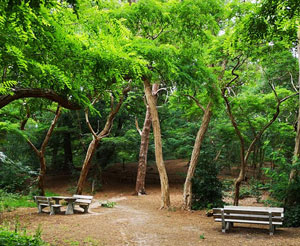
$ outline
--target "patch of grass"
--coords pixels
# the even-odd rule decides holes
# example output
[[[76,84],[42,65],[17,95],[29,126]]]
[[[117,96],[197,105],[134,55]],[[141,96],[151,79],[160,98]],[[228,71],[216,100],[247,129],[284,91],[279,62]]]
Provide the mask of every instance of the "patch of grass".
[[[103,207],[109,208],[113,208],[117,203],[115,202],[105,201],[107,202],[102,202],[101,205]]]
[[[0,212],[8,211],[12,211],[20,207],[35,207],[36,205],[30,196],[25,196],[17,194],[8,193],[2,190],[0,190]]]
[[[60,196],[60,194],[47,190],[45,192],[45,196],[49,197],[54,196]]]
[[[200,236],[200,239],[203,239],[201,240],[205,239],[204,233],[203,232]]]
[[[23,246],[44,246],[49,245],[41,239],[41,229],[39,226],[38,228],[33,236],[32,235],[28,235],[26,231],[26,228],[20,229],[19,223],[20,222],[16,221],[15,228],[15,230],[11,230],[9,226],[0,225],[0,245],[3,246],[12,246],[16,245]]]

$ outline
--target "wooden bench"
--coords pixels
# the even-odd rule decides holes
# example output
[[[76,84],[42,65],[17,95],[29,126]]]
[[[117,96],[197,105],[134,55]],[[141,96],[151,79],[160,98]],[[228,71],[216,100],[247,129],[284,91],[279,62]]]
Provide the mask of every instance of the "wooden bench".
[[[54,203],[51,197],[39,196],[34,196],[34,199],[37,204],[38,208],[38,213],[42,213],[43,208],[48,207],[50,208],[50,215],[54,215],[55,213],[59,213],[60,211],[60,207],[63,205],[58,204],[54,204]]]
[[[213,215],[216,222],[222,222],[222,232],[226,233],[226,230],[230,230],[231,227],[233,227],[233,223],[239,223],[258,224],[269,225],[270,235],[273,235],[277,226],[282,225],[284,216],[283,211],[284,213],[284,208],[272,207],[259,207],[237,206],[224,206],[224,208],[213,208]]]
[[[93,197],[93,196],[77,195],[73,195],[74,198],[76,198],[76,200],[74,204],[75,205],[80,205],[78,206],[84,209],[84,213],[88,213],[88,209],[90,204],[91,204]]]

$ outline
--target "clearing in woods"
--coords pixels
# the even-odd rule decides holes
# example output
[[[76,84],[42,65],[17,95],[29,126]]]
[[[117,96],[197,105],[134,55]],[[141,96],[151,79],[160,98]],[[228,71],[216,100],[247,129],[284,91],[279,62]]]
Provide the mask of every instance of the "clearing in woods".
[[[52,245],[94,245],[121,246],[126,245],[139,246],[158,246],[221,245],[277,245],[300,245],[300,228],[279,228],[273,236],[269,236],[268,226],[250,225],[239,225],[227,234],[222,234],[220,223],[215,223],[212,217],[207,217],[204,211],[197,211],[187,212],[180,209],[182,194],[182,184],[171,184],[171,197],[172,207],[168,210],[159,210],[160,204],[160,184],[147,184],[147,196],[132,196],[134,189],[134,184],[127,182],[118,183],[111,180],[103,186],[103,191],[97,192],[94,196],[94,201],[90,208],[90,214],[77,213],[73,215],[66,215],[62,214],[51,216],[45,213],[39,215],[36,208],[25,208],[3,214],[4,220],[13,220],[17,215],[22,225],[26,226],[27,230],[34,232],[40,224],[42,231],[42,238]],[[48,190],[64,195],[72,195],[68,190],[69,182],[66,178],[48,182]],[[255,203],[255,199],[248,198],[241,200],[241,205],[263,206]],[[106,201],[117,202],[113,208],[100,207],[100,201]],[[181,166],[181,170],[184,170],[186,161],[176,162],[177,167]],[[173,172],[173,177],[180,176],[176,167]],[[166,166],[173,165],[172,161],[168,161]],[[155,168],[149,167],[155,173]],[[117,177],[115,181],[121,178]]]

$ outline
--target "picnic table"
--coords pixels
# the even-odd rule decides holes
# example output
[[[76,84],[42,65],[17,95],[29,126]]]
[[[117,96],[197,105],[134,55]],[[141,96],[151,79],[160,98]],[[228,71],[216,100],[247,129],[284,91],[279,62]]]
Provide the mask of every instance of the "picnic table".
[[[54,203],[59,204],[61,200],[63,200],[67,202],[67,208],[65,214],[74,214],[74,204],[77,199],[78,198],[73,197],[61,196],[53,196],[51,198],[56,202]]]

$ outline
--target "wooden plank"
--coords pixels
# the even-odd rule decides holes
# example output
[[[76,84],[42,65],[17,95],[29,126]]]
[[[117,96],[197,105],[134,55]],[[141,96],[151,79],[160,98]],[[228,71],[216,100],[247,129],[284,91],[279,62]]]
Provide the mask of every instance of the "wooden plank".
[[[245,215],[233,214],[227,215],[229,214],[224,214],[224,218],[226,222],[229,219],[247,220],[267,221],[269,221],[269,216],[253,215]],[[277,222],[281,222],[283,221],[282,217],[278,217],[272,217],[272,221]],[[213,216],[215,217],[213,218],[222,218],[222,214],[217,214]]]
[[[82,203],[89,204],[93,201],[90,200],[78,199],[74,202],[77,203]]]
[[[269,216],[269,211],[254,211],[244,210],[230,209],[226,209],[228,208],[224,209],[224,213],[231,214],[247,214],[251,215],[249,214],[256,215],[262,215]],[[278,212],[271,212],[272,214],[272,216],[282,216],[282,213]]]
[[[82,199],[92,200],[93,198],[93,196],[77,195],[73,195],[73,197],[77,198]]]
[[[269,212],[269,211],[273,212],[277,212],[282,213],[284,212],[284,208],[276,207],[260,207],[244,206],[224,206],[224,209],[234,209],[241,210],[258,211],[265,211]]]
[[[226,219],[226,222],[242,223],[257,224],[269,225],[269,221],[263,221],[247,220],[231,219]],[[282,225],[282,222],[272,222],[273,225]],[[216,217],[215,222],[222,222],[222,219],[221,218],[217,218]]]

